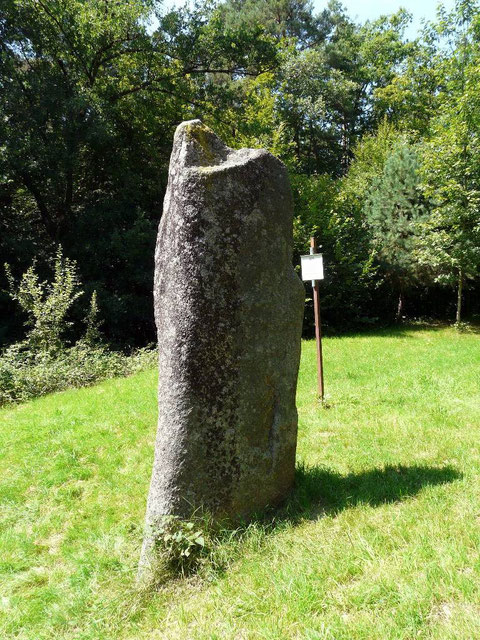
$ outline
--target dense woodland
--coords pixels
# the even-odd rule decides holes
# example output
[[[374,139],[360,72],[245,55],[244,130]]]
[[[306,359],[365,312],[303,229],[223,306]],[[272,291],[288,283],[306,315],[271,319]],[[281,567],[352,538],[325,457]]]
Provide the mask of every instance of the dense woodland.
[[[125,349],[154,341],[152,305],[153,248],[164,195],[173,132],[180,121],[200,117],[233,147],[266,147],[281,158],[289,168],[295,202],[295,262],[307,250],[309,236],[315,233],[324,253],[326,278],[321,287],[324,318],[330,330],[417,317],[437,318],[451,322],[473,319],[480,311],[480,10],[475,1],[459,0],[453,13],[440,9],[435,23],[426,25],[415,41],[404,36],[411,17],[405,11],[364,24],[355,23],[336,0],[317,15],[307,0],[253,0],[199,1],[192,7],[165,12],[156,0],[1,0],[0,21],[0,264],[8,263],[10,270],[0,272],[0,342],[5,345],[23,338],[25,317],[8,289],[33,263],[41,279],[50,279],[59,248],[76,265],[83,292],[71,307],[72,337],[87,312],[94,290],[104,335],[111,344]]]

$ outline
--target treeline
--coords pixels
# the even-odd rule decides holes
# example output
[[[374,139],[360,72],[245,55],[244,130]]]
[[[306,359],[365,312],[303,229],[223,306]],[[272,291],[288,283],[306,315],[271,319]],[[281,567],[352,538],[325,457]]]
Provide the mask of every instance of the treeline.
[[[404,36],[411,17],[405,11],[364,24],[355,23],[336,0],[318,15],[307,0],[229,0],[215,4],[208,0],[164,13],[156,0],[2,0],[0,26],[0,263],[8,263],[17,279],[35,261],[37,273],[48,279],[60,245],[68,258],[76,262],[85,293],[72,308],[72,320],[83,318],[95,290],[107,340],[121,347],[144,345],[154,339],[152,297],[153,250],[166,182],[173,130],[180,121],[200,117],[232,146],[267,147],[289,166],[295,201],[295,259],[307,249],[309,235],[316,234],[325,256],[326,278],[322,286],[323,312],[332,328],[425,315],[461,322],[463,309],[469,317],[479,312],[480,222],[480,11],[476,2],[458,1],[451,14],[442,9],[414,42]],[[8,292],[6,272],[0,273],[0,341],[6,344],[22,338],[24,319]]]

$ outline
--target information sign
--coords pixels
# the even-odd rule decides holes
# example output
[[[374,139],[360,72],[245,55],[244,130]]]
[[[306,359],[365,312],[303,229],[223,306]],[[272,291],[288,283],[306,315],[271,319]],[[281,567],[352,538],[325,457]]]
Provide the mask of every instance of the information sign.
[[[323,255],[319,253],[314,254],[304,255],[301,256],[301,264],[302,280],[306,281],[311,280],[311,281],[324,279],[323,262]]]

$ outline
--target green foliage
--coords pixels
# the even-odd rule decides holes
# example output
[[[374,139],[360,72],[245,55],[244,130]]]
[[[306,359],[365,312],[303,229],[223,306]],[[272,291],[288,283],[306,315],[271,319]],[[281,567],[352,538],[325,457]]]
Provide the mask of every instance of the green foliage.
[[[156,538],[155,550],[160,563],[156,571],[157,578],[164,577],[159,575],[161,572],[160,567],[174,574],[185,575],[195,570],[208,551],[208,545],[209,537],[206,532],[205,520],[185,520],[175,516],[163,516],[155,528]]]
[[[85,334],[83,338],[83,342],[88,345],[93,346],[99,344],[101,341],[101,334],[100,330],[101,322],[98,317],[99,315],[99,309],[97,301],[97,293],[95,290],[91,296],[90,307],[88,313],[85,319],[86,329]]]
[[[358,25],[346,16],[342,7],[333,1],[326,12],[328,19],[324,37],[318,37],[315,45],[305,49],[291,44],[284,49],[279,70],[278,109],[282,119],[287,123],[295,144],[297,170],[307,173],[329,173],[336,176],[345,174],[352,156],[352,149],[361,137],[377,125],[384,113],[376,107],[375,91],[389,82],[395,76],[395,70],[410,54],[410,45],[403,40],[403,31],[409,19],[405,12],[364,25]]]
[[[353,158],[346,175],[341,179],[338,205],[344,210],[363,210],[366,198],[373,182],[382,175],[386,161],[396,146],[406,141],[402,135],[385,117],[374,133],[370,133],[364,136],[353,148]]]
[[[75,261],[65,258],[60,247],[56,256],[52,282],[41,281],[33,264],[22,276],[19,283],[15,283],[8,265],[6,265],[10,286],[10,295],[28,316],[27,325],[30,329],[24,341],[11,345],[0,354],[0,405],[23,401],[55,391],[76,387],[88,386],[106,378],[130,374],[155,363],[156,353],[149,349],[140,349],[130,356],[110,350],[102,344],[98,316],[99,311],[96,292],[92,294],[89,311],[85,320],[86,328],[84,336],[68,349],[63,338],[74,322],[67,319],[72,306],[82,293]]]
[[[89,386],[101,380],[119,376],[126,376],[156,364],[156,350],[148,349],[139,349],[130,356],[110,350],[102,346],[95,346],[81,341],[72,347],[60,351],[53,355],[44,353],[32,354],[20,344],[10,346],[0,356],[0,405],[22,402],[57,391]]]
[[[462,133],[451,121],[448,127],[444,127],[428,142],[423,146],[423,181],[424,191],[432,200],[432,214],[424,228],[424,243],[422,249],[422,260],[431,268],[437,281],[452,285],[457,283],[459,271],[462,271],[464,278],[474,278],[478,275],[480,267],[480,223],[478,213],[480,201],[480,168],[477,164],[478,152],[476,134],[471,136],[471,141],[466,145],[462,144]]]
[[[116,3],[105,0],[92,2],[64,1],[9,0],[3,4],[0,25],[0,208],[0,261],[10,263],[14,272],[23,272],[35,257],[42,273],[60,243],[70,258],[76,260],[89,293],[96,289],[101,299],[106,338],[126,346],[150,342],[153,337],[153,316],[150,300],[154,243],[167,177],[167,169],[173,131],[180,120],[220,114],[232,101],[232,78],[254,77],[272,67],[277,53],[273,42],[258,25],[227,30],[224,19],[211,3],[162,15],[158,1],[134,0]],[[153,33],[146,28],[153,11],[158,13],[158,23]],[[0,299],[3,314],[8,302]]]
[[[26,346],[30,352],[51,355],[55,354],[64,346],[62,336],[72,323],[67,320],[67,314],[74,303],[83,293],[80,287],[76,263],[63,255],[62,249],[58,248],[54,266],[54,276],[52,282],[40,281],[34,265],[30,266],[21,278],[19,284],[15,284],[9,265],[5,265],[7,276],[10,286],[10,294],[12,299],[17,302],[28,317],[26,324],[30,329],[26,338]]]
[[[322,283],[322,307],[329,325],[340,326],[347,324],[369,323],[385,314],[384,293],[375,298],[378,290],[384,279],[384,275],[375,261],[371,245],[371,234],[365,219],[364,207],[369,190],[374,180],[382,174],[386,160],[393,148],[400,141],[400,134],[384,120],[375,134],[366,135],[353,149],[354,157],[347,174],[338,181],[326,176],[293,176],[292,183],[294,194],[296,217],[294,228],[295,247],[299,254],[308,252],[308,240],[311,235],[316,235],[325,257],[325,279]]]
[[[230,0],[220,7],[225,13],[227,25],[238,28],[239,25],[250,25],[261,24],[267,33],[280,41],[286,38],[291,38],[304,47],[315,43],[320,37],[324,36],[330,25],[330,17],[328,9],[316,17],[312,13],[312,6],[310,0],[266,0],[260,3],[255,0]]]
[[[474,2],[462,2],[451,12],[441,9],[436,23],[426,26],[420,38],[409,42],[404,34],[411,18],[405,10],[360,24],[350,18],[340,3],[333,0],[318,14],[307,0],[228,0],[218,3],[202,0],[190,6],[166,11],[158,0],[95,1],[3,0],[0,29],[0,263],[9,262],[14,274],[24,273],[35,258],[39,284],[45,280],[59,244],[78,265],[86,292],[72,311],[77,321],[88,314],[88,300],[95,290],[100,298],[105,341],[127,349],[154,340],[151,290],[154,243],[167,180],[167,169],[174,129],[180,121],[200,116],[232,146],[265,147],[280,157],[291,169],[297,205],[296,249],[305,244],[306,236],[317,228],[328,259],[327,319],[387,318],[393,287],[388,277],[373,260],[364,212],[365,199],[397,142],[418,146],[424,194],[433,204],[432,215],[423,227],[424,244],[415,254],[422,261],[421,294],[433,301],[432,282],[478,287],[478,106],[478,5]],[[22,316],[5,293],[7,282],[0,282],[0,341],[7,344],[22,338]],[[389,299],[385,306],[375,304],[378,298]]]
[[[425,225],[421,258],[430,268],[437,281],[457,286],[457,300],[456,323],[461,323],[462,296],[464,285],[468,279],[476,279],[480,274],[480,165],[479,161],[480,113],[478,30],[479,8],[477,3],[459,2],[450,13],[443,12],[442,19],[432,29],[432,37],[447,40],[453,49],[448,55],[440,47],[436,57],[437,72],[442,84],[438,99],[438,112],[431,120],[430,136],[425,140],[422,147],[423,173],[423,189],[432,202],[432,215]]]
[[[365,218],[371,232],[372,248],[387,278],[391,281],[400,298],[397,310],[397,320],[403,311],[403,297],[406,291],[418,277],[419,265],[415,253],[418,242],[420,224],[425,217],[420,188],[419,165],[416,152],[411,148],[402,145],[396,148],[386,160],[382,174],[373,181],[365,205]]]

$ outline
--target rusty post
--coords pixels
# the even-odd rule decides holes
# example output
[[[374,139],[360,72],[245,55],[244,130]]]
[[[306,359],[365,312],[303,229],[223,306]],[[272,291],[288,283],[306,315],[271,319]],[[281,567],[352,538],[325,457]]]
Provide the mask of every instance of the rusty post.
[[[320,308],[319,289],[319,280],[312,281],[313,295],[315,326],[317,359],[318,396],[323,403],[324,398],[324,387],[323,364],[322,343],[321,320]],[[316,239],[311,236],[310,243],[310,253],[313,254],[317,253]]]

